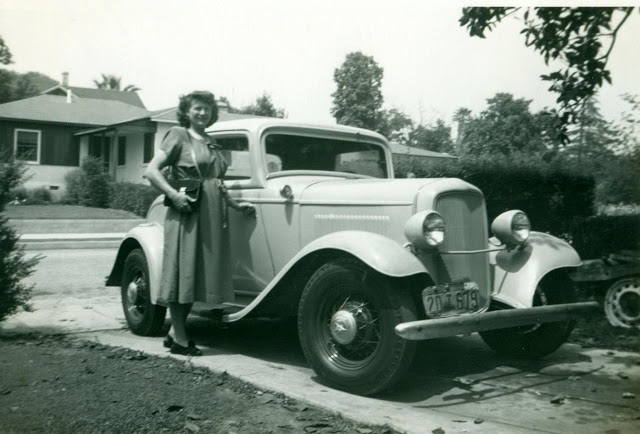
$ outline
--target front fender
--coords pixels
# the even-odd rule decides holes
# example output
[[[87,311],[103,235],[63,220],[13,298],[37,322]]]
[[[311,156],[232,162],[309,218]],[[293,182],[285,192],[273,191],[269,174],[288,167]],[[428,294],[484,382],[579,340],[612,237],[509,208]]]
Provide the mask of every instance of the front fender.
[[[581,259],[575,250],[565,241],[547,234],[538,232],[531,232],[525,248],[521,249],[504,250],[490,253],[490,262],[493,273],[493,289],[492,298],[516,308],[532,307],[533,303],[533,298],[537,285],[544,276],[553,270],[566,267],[576,267],[581,265]]]
[[[130,252],[136,248],[141,248],[145,255],[148,267],[151,298],[151,302],[155,304],[157,300],[162,267],[164,235],[164,230],[162,226],[156,223],[144,223],[130,230],[126,235],[119,248],[115,263],[106,284],[108,286],[120,286],[122,279],[122,274],[126,258]]]
[[[379,234],[362,231],[342,231],[329,234],[314,240],[299,251],[277,274],[256,299],[239,312],[227,315],[223,319],[227,321],[236,321],[242,318],[262,302],[292,268],[305,257],[319,251],[326,250],[340,250],[358,258],[368,266],[382,274],[394,277],[404,277],[428,272],[424,265],[411,252],[392,240]]]

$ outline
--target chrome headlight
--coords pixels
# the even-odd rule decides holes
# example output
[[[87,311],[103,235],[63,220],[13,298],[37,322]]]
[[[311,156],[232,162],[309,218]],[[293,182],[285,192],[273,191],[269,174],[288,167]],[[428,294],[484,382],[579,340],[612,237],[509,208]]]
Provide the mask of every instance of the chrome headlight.
[[[522,244],[526,242],[530,234],[531,227],[529,219],[524,212],[517,210],[512,210],[501,214],[492,222],[491,229],[493,234],[502,243],[510,247],[514,247]]]
[[[443,243],[445,235],[445,224],[441,215],[437,211],[427,210],[415,214],[406,221],[404,232],[406,237],[413,246],[420,249],[433,249]]]

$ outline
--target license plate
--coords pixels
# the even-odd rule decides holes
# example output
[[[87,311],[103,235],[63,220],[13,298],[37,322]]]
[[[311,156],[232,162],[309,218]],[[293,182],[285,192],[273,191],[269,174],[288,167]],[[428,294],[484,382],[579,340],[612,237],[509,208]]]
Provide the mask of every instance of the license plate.
[[[426,313],[429,318],[433,318],[477,311],[480,305],[479,286],[474,282],[461,282],[459,283],[452,283],[428,287],[423,290],[422,295]]]

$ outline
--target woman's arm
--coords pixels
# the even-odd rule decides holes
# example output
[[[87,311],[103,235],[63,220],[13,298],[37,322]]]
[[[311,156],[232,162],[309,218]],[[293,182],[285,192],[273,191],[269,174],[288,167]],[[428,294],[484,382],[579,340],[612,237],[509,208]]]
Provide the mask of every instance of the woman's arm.
[[[220,181],[220,189],[223,196],[227,204],[232,208],[241,212],[245,215],[249,215],[254,216],[256,212],[255,207],[252,203],[244,201],[240,202],[237,201],[231,197],[226,186],[224,182]]]
[[[166,165],[167,155],[165,151],[159,148],[149,163],[143,175],[152,185],[170,199],[178,210],[186,210],[189,206],[189,200],[186,195],[181,194],[173,188],[162,174],[161,169]]]

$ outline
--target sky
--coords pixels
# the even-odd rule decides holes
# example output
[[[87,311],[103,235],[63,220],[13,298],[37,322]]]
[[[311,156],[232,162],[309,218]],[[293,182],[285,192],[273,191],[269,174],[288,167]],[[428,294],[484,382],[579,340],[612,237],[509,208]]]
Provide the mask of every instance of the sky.
[[[429,0],[225,0],[0,0],[0,35],[11,50],[15,63],[7,67],[18,72],[38,71],[58,80],[64,71],[69,72],[71,86],[94,87],[93,80],[106,73],[122,77],[123,85],[134,84],[142,89],[139,93],[148,109],[154,110],[177,106],[178,96],[197,89],[211,90],[216,96],[226,96],[235,108],[250,104],[265,92],[270,95],[276,107],[285,109],[290,120],[335,123],[330,111],[335,84],[333,74],[349,52],[360,51],[372,57],[385,70],[382,88],[386,109],[394,108],[408,114],[417,122],[432,124],[439,118],[451,125],[454,112],[463,106],[477,113],[486,108],[486,100],[499,92],[508,92],[519,98],[531,99],[531,111],[554,106],[555,96],[547,91],[548,85],[538,77],[550,71],[539,54],[525,46],[521,21],[511,18],[502,23],[484,39],[470,37],[466,29],[458,24],[463,3],[459,1]],[[619,96],[624,93],[640,94],[640,58],[637,46],[640,39],[640,13],[636,10],[622,28],[608,64],[612,73],[613,85],[605,85],[599,95],[601,110],[606,119],[615,121],[626,107]],[[637,4],[612,0],[607,5]],[[596,5],[592,2],[572,3],[572,5]],[[537,5],[559,4],[538,0]],[[476,0],[473,5],[482,5],[483,0]]]

